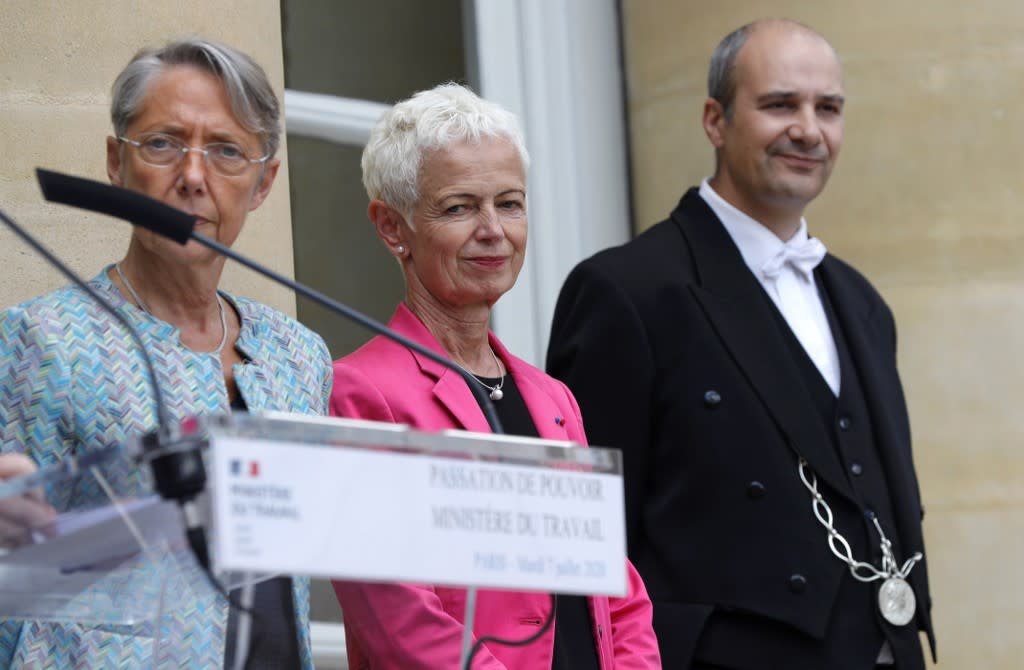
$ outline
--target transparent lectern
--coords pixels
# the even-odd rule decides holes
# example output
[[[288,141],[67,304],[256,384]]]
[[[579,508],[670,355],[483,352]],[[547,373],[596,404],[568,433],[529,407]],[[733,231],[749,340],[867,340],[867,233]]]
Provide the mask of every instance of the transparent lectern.
[[[274,573],[353,580],[419,582],[474,587],[620,596],[626,592],[625,535],[620,451],[585,447],[563,442],[457,431],[430,433],[394,424],[270,413],[200,417],[191,427],[204,435],[209,501],[208,533],[214,572],[233,576],[231,583],[255,581]],[[179,603],[195,587],[196,572],[182,536],[179,511],[171,503],[152,499],[120,502],[114,508],[83,512],[85,527],[69,532],[30,532],[39,542],[18,548],[0,559],[0,616],[64,620],[89,619],[127,622],[156,616]],[[0,495],[24,492],[6,485]],[[90,470],[78,468],[75,476],[90,476]],[[36,597],[27,597],[29,582]]]
[[[204,422],[209,441],[209,469],[213,516],[212,562],[221,570],[258,570],[372,581],[399,581],[586,594],[624,595],[625,591],[625,536],[620,451],[553,441],[458,431],[427,433],[399,425],[335,418],[302,417],[270,413],[211,418]]]
[[[196,603],[194,593],[211,590],[189,551],[182,532],[181,515],[178,506],[154,496],[121,498],[114,495],[93,505],[62,510],[53,522],[41,527],[21,528],[9,521],[0,530],[0,596],[0,620],[31,620],[62,624],[80,624],[87,629],[152,631],[163,614]],[[3,507],[35,488],[51,492],[101,488],[114,494],[102,473],[108,461],[125,458],[122,448],[115,448],[67,460],[26,477],[0,483],[0,516],[5,516]],[[160,635],[140,635],[136,638],[152,645],[152,659],[162,657]]]

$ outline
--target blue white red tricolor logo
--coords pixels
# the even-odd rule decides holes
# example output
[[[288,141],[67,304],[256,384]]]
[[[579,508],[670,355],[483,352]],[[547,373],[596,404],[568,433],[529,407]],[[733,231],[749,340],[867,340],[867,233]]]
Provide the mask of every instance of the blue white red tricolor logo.
[[[232,459],[230,463],[231,474],[235,476],[246,476],[254,478],[259,477],[260,471],[260,466],[258,461],[254,460],[247,461],[239,459]]]

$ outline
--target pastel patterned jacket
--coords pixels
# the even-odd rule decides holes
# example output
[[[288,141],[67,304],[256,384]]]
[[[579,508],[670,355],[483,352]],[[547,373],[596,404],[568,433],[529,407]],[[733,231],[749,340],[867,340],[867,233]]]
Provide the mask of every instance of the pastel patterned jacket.
[[[67,287],[0,312],[0,452],[25,452],[42,466],[107,445],[120,444],[156,426],[156,415],[142,357],[128,332],[78,287]],[[0,668],[88,669],[127,668],[218,668],[223,664],[227,603],[201,579],[192,579],[194,593],[188,605],[165,613],[157,627],[153,621],[136,625],[4,621],[0,625]],[[326,413],[332,378],[331,361],[323,339],[293,319],[261,303],[221,293],[241,317],[241,330],[236,347],[245,362],[233,368],[238,389],[248,408],[315,414]],[[89,283],[135,326],[152,357],[171,420],[230,410],[219,355],[193,352],[181,344],[177,328],[151,316],[126,301],[109,279],[106,269]],[[106,498],[92,479],[83,477],[74,486],[46,492],[58,511],[101,504]],[[151,494],[146,474],[125,458],[103,470],[116,492],[123,497]],[[293,579],[293,599],[303,668],[312,668],[308,621],[309,580]]]

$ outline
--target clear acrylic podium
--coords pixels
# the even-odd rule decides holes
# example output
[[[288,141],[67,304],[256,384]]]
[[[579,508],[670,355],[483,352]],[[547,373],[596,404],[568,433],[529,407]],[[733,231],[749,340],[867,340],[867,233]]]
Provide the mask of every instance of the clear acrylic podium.
[[[162,612],[188,601],[197,582],[195,566],[182,533],[181,515],[176,505],[154,496],[122,500],[115,497],[96,505],[62,511],[53,523],[40,528],[15,529],[0,539],[0,545],[11,547],[0,554],[0,619],[31,620],[73,623],[135,625],[158,619]],[[79,460],[71,459],[28,476],[0,484],[0,506],[5,498],[21,496],[29,489],[75,488],[97,477],[102,478],[101,469],[107,459],[126,458],[122,449],[111,449]]]
[[[465,621],[474,621],[477,588],[623,596],[626,590],[625,530],[620,452],[553,441],[457,431],[430,433],[395,425],[352,420],[265,415],[208,423],[215,537],[212,554],[215,565],[236,570],[268,570],[358,581],[423,583],[467,587]],[[460,669],[467,664],[473,637],[471,625],[464,628]]]
[[[394,424],[270,413],[238,413],[192,419],[187,430],[204,435],[208,501],[207,527],[214,573],[230,587],[280,574],[367,581],[403,581],[490,588],[584,594],[624,595],[626,587],[625,534],[620,451],[554,441],[455,431],[429,433]],[[0,555],[0,619],[136,624],[155,620],[171,609],[186,606],[195,593],[211,589],[184,541],[180,512],[176,504],[154,498],[113,501],[111,506],[62,515],[59,529],[31,529],[27,537],[38,540]],[[91,468],[61,464],[20,480],[0,484],[0,497],[23,494],[28,486],[74,485],[74,478],[95,476]],[[119,458],[138,456],[138,445],[126,445]]]

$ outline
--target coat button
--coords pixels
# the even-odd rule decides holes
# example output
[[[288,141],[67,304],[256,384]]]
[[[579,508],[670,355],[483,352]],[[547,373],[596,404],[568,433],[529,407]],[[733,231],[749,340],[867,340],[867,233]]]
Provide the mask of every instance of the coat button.
[[[802,575],[798,574],[794,574],[788,578],[788,587],[790,591],[797,594],[802,593],[805,591],[807,584],[806,578]]]
[[[763,498],[766,492],[766,488],[760,481],[751,481],[748,485],[746,491],[748,498],[753,499],[758,499]]]
[[[712,409],[717,407],[721,401],[721,396],[717,391],[712,389],[705,392],[703,398],[705,406]]]
[[[850,470],[854,476],[860,476],[863,471],[863,466],[859,463],[855,462],[850,465]]]
[[[841,431],[848,431],[851,425],[851,421],[849,417],[845,416],[841,416],[838,421],[838,426]]]

